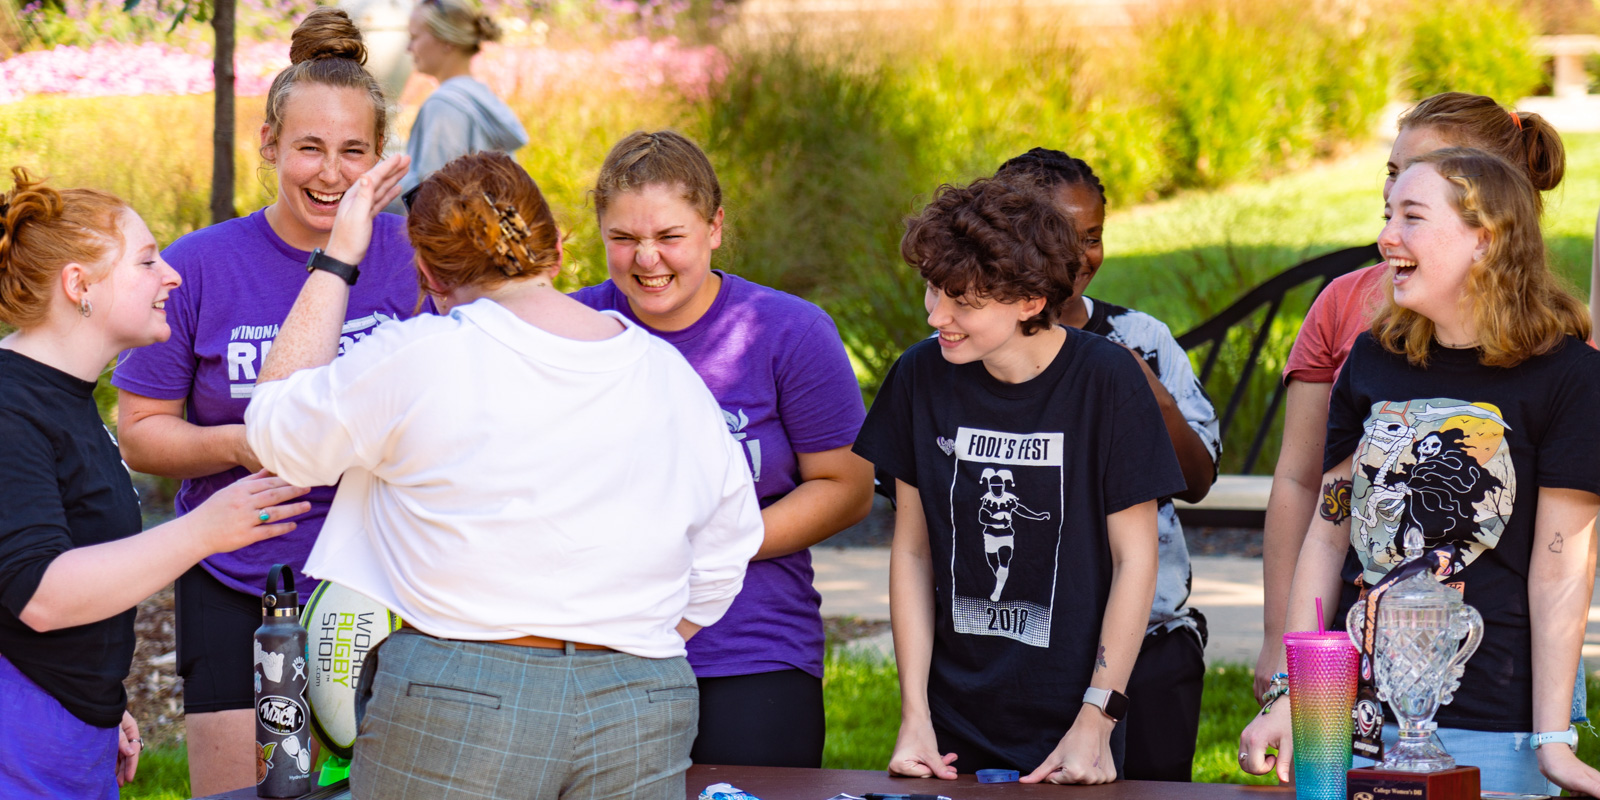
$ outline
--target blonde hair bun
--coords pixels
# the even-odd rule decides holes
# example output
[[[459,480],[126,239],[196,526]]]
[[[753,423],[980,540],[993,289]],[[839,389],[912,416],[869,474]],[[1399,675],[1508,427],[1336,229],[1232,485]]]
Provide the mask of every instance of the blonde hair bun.
[[[501,29],[497,22],[486,14],[480,14],[475,21],[477,37],[480,42],[486,41],[493,42],[499,41],[502,35]]]
[[[498,24],[482,10],[481,5],[475,0],[422,0],[417,7],[423,11],[423,18],[430,32],[441,41],[461,49],[470,54],[477,54],[483,41],[498,41],[502,34]]]
[[[292,35],[290,50],[291,65],[318,59],[333,58],[349,59],[364,65],[367,59],[367,53],[360,30],[343,10],[332,7],[321,7],[314,10],[297,26]]]

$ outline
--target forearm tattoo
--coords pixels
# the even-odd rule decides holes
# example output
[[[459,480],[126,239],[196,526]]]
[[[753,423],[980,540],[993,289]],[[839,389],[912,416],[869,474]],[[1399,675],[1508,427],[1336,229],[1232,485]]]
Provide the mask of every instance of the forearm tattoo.
[[[1558,554],[1562,553],[1564,546],[1564,540],[1561,532],[1555,532],[1553,540],[1548,544],[1548,550],[1553,553]]]
[[[1102,644],[1099,645],[1095,669],[1096,672],[1103,668],[1107,668],[1106,653],[1106,647]]]
[[[1319,505],[1320,516],[1336,525],[1340,524],[1351,516],[1351,501],[1352,485],[1350,480],[1344,479],[1336,479],[1323,485],[1321,501]]]

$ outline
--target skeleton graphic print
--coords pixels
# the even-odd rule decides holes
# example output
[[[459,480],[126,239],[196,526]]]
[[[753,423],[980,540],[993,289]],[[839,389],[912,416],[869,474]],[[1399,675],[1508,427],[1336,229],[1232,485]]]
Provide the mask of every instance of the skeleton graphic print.
[[[1373,403],[1354,460],[1351,540],[1361,560],[1365,581],[1372,584],[1405,558],[1408,549],[1430,550],[1443,547],[1451,553],[1450,575],[1462,570],[1488,549],[1496,547],[1510,517],[1517,486],[1505,435],[1509,428],[1496,405],[1443,398]]]
[[[1063,494],[1062,433],[1017,434],[961,427],[952,448],[957,461],[950,490],[953,535],[951,557],[954,629],[959,633],[1005,637],[1039,647],[1048,647],[1061,531]]]

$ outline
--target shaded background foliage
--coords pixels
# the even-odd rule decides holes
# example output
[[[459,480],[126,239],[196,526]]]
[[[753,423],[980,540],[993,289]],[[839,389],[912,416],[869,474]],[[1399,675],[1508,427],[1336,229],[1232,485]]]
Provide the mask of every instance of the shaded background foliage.
[[[859,19],[833,28],[768,20],[759,31],[727,22],[738,9],[707,0],[562,0],[545,4],[494,3],[511,34],[506,48],[546,52],[600,51],[617,35],[673,36],[670,47],[714,43],[726,60],[724,77],[707,85],[679,81],[642,88],[572,74],[527,84],[512,75],[483,75],[513,88],[509,99],[534,141],[517,156],[546,191],[570,235],[564,288],[604,279],[603,251],[586,194],[608,145],[632,129],[675,127],[702,142],[723,177],[729,232],[715,264],[821,304],[839,325],[869,401],[892,359],[926,333],[919,280],[897,257],[902,223],[943,183],[968,181],[1032,146],[1056,147],[1087,159],[1105,181],[1113,212],[1157,199],[1288,174],[1371,143],[1389,106],[1444,87],[1483,91],[1509,102],[1542,80],[1528,38],[1553,24],[1578,27],[1594,15],[1563,0],[1525,6],[1510,0],[1463,0],[1459,3],[1271,0],[1171,0],[1137,17],[1130,29],[1078,29],[1058,19],[999,11],[979,20],[959,4],[930,5],[925,15]],[[42,165],[61,183],[101,186],[131,199],[163,243],[207,222],[209,100],[204,96],[85,99],[32,98],[0,107],[0,162]],[[1180,332],[1223,307],[1250,286],[1301,259],[1356,241],[1329,236],[1290,247],[1178,242],[1154,252],[1113,251],[1112,263],[1138,278],[1101,278],[1096,293],[1156,313]],[[150,19],[115,21],[107,11],[122,0],[54,0],[19,12],[15,0],[0,0],[0,26],[17,46],[36,48],[104,36],[139,41],[155,38],[205,47],[206,31],[191,21],[172,26],[171,5],[145,0]],[[273,180],[255,152],[260,99],[239,98],[234,201],[243,213],[271,202]],[[263,0],[244,0],[239,9],[242,36],[284,40],[305,0],[281,14]],[[1309,299],[1294,297],[1273,337],[1291,340]],[[517,59],[489,58],[479,69],[508,69]],[[1225,225],[1272,226],[1269,218],[1226,221]]]

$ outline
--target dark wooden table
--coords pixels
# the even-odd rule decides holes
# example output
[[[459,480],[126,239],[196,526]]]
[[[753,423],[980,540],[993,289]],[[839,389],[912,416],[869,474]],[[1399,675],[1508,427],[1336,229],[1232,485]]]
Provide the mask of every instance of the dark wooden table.
[[[715,783],[727,782],[764,800],[826,800],[842,792],[859,796],[867,792],[937,794],[957,800],[1010,800],[1014,798],[1055,798],[1059,800],[1270,800],[1286,800],[1293,797],[1292,787],[1276,787],[1125,781],[1089,787],[1007,784],[978,784],[974,776],[965,773],[955,781],[945,781],[893,778],[880,771],[826,770],[696,765],[689,770],[686,780],[686,800],[695,800],[704,788]],[[253,787],[206,798],[205,800],[255,800]]]
[[[688,770],[686,798],[694,800],[707,785],[725,781],[764,800],[827,800],[840,792],[860,796],[866,792],[943,795],[956,800],[1002,800],[1049,797],[1059,800],[1213,800],[1293,798],[1293,787],[1271,787],[1131,781],[1120,781],[1107,785],[1070,787],[1053,785],[979,784],[972,774],[964,774],[954,781],[896,778],[879,771],[825,770],[713,766],[697,765]]]

